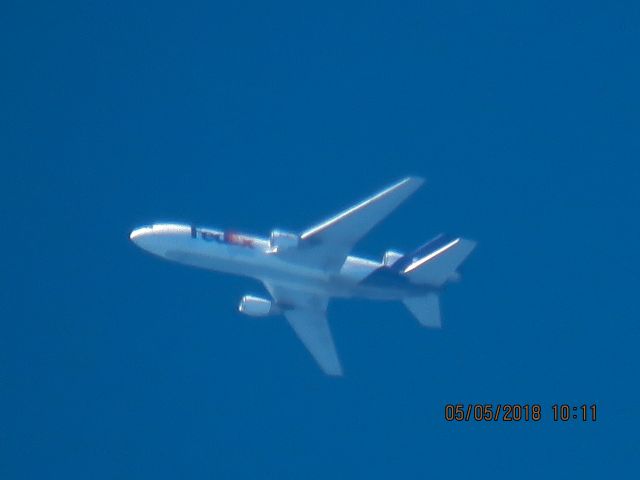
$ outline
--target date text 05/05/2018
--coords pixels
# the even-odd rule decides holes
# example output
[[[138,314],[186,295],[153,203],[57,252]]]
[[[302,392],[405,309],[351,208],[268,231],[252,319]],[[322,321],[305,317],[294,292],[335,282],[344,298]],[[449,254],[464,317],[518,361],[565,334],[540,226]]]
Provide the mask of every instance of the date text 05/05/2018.
[[[453,421],[462,422],[468,421],[503,422],[539,422],[543,417],[543,407],[539,404],[492,404],[488,403],[482,404],[459,404],[446,404],[444,410],[444,419],[449,422]],[[584,404],[579,405],[561,404],[552,404],[551,411],[553,421],[558,422],[580,421],[585,422],[595,422],[597,418],[597,408],[595,403],[590,405]]]

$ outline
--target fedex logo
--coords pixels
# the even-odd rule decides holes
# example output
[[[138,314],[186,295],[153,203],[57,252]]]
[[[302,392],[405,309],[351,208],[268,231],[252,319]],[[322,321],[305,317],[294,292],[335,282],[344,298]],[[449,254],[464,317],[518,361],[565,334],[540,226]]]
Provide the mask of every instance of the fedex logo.
[[[231,245],[244,246],[252,248],[254,247],[254,241],[252,238],[229,231],[222,232],[198,228],[191,226],[191,238],[200,238],[205,241],[229,244]]]

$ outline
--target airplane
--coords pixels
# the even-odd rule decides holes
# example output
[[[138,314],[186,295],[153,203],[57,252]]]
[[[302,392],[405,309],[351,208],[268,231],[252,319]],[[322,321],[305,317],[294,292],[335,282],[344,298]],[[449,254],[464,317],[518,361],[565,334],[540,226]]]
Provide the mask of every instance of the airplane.
[[[238,308],[241,313],[257,317],[283,315],[323,371],[330,376],[341,376],[343,371],[333,340],[326,313],[329,300],[334,297],[401,301],[422,326],[434,328],[441,328],[439,294],[447,283],[459,279],[458,268],[475,247],[475,241],[439,235],[407,255],[391,250],[387,251],[380,262],[350,255],[356,243],[419,188],[425,180],[418,177],[407,177],[357,204],[299,234],[275,229],[265,238],[185,224],[155,224],[134,229],[129,238],[139,247],[160,257],[186,265],[254,278],[262,282],[270,295],[270,299],[249,295],[242,297]]]

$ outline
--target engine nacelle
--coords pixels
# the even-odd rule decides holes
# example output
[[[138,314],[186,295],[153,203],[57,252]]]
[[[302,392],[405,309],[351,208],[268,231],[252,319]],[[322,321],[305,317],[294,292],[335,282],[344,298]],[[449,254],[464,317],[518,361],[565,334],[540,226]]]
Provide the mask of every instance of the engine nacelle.
[[[388,267],[390,267],[397,261],[404,256],[403,254],[392,250],[386,251],[383,257],[383,264]]]
[[[297,247],[299,242],[299,236],[296,234],[281,231],[277,230],[272,230],[269,241],[271,249],[275,251],[280,251],[288,249]]]
[[[269,300],[249,295],[245,295],[241,300],[238,309],[241,313],[249,316],[260,317],[272,315],[279,313],[280,309]]]

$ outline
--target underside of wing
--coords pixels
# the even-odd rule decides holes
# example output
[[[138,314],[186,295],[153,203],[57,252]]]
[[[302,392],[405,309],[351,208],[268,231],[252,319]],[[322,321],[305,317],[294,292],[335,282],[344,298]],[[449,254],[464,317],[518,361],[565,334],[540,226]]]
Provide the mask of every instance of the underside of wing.
[[[329,375],[338,376],[342,375],[342,368],[335,347],[325,313],[311,310],[292,309],[285,312],[285,316],[298,337],[309,351],[323,371]]]
[[[387,216],[422,185],[423,179],[416,177],[407,177],[373,196],[306,231],[300,236],[300,243],[297,249],[286,254],[293,256],[299,262],[322,268],[327,271],[338,271],[356,243],[370,231],[373,227]]]
[[[336,376],[342,375],[342,368],[335,347],[326,315],[326,309],[328,302],[328,298],[311,294],[286,287],[269,284],[265,285],[275,301],[284,308],[284,315],[296,334],[314,358],[320,367],[326,374]]]

